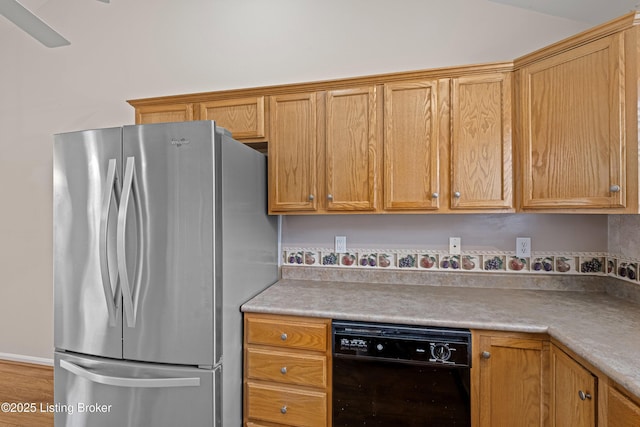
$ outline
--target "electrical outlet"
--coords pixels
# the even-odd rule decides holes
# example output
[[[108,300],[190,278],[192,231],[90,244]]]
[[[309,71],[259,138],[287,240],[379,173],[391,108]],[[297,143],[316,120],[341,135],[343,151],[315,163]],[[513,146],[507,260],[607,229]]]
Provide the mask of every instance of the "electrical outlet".
[[[449,240],[449,254],[452,255],[460,255],[461,253],[461,238],[459,237],[450,237]]]
[[[335,252],[338,253],[346,253],[347,251],[346,240],[346,236],[335,236]]]
[[[531,257],[531,238],[525,238],[517,237],[516,240],[516,257],[521,258]]]

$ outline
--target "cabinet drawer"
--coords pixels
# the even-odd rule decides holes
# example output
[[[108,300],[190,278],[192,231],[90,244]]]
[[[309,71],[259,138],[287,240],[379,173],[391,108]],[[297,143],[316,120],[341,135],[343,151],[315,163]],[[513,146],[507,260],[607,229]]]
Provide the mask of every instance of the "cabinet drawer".
[[[247,351],[247,377],[253,379],[257,379],[284,383],[310,386],[314,387],[325,388],[327,384],[327,378],[326,357],[313,354],[296,354],[263,349],[249,348]]]
[[[247,342],[251,344],[258,344],[291,348],[304,349],[325,352],[327,347],[327,324],[321,323],[315,323],[291,320],[284,320],[247,317]]]
[[[271,385],[247,382],[248,418],[261,420],[293,426],[318,427],[327,427],[327,398],[326,393],[303,390]]]

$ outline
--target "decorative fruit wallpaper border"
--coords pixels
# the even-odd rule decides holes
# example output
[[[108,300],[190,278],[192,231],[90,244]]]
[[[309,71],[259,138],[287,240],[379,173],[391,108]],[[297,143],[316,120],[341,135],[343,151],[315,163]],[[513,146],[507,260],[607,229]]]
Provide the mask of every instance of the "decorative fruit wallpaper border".
[[[354,249],[345,253],[338,253],[326,248],[283,248],[283,264],[291,266],[309,266],[372,269],[392,269],[430,271],[508,273],[608,275],[634,283],[639,283],[638,272],[640,265],[640,259],[631,259],[600,252],[578,253],[533,252],[531,257],[522,258],[516,257],[513,253],[503,252],[470,251],[464,252],[460,255],[451,255],[446,252],[430,250],[398,250]]]

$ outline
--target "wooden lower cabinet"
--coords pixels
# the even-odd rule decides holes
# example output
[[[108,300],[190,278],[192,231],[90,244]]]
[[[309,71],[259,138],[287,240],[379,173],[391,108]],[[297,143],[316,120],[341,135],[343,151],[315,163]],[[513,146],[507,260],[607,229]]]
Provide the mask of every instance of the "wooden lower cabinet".
[[[626,396],[611,385],[606,385],[605,391],[606,397],[606,404],[601,406],[602,412],[600,427],[636,427],[640,426],[640,398],[636,398],[634,402],[631,398]]]
[[[547,396],[549,345],[548,339],[545,335],[530,334],[504,333],[489,331],[472,331],[472,342],[473,351],[472,360],[472,425],[476,427],[522,427],[546,426],[548,418]]]
[[[551,349],[551,427],[558,427],[570,426],[575,427],[596,427],[596,417],[598,378],[587,369],[556,346],[552,344]]]
[[[640,427],[640,396],[633,396],[596,368],[575,354],[561,343],[545,334],[472,330],[471,405],[472,427]],[[314,318],[245,313],[244,388],[244,427],[331,427],[331,402],[331,320]]]
[[[551,379],[550,407],[551,411],[551,427],[640,427],[640,396],[633,396],[599,370],[575,354],[561,343],[555,342],[552,338],[550,375]]]
[[[244,377],[244,422],[247,427],[293,426],[300,427],[326,427],[331,425],[331,320],[325,319],[245,313],[245,323]]]

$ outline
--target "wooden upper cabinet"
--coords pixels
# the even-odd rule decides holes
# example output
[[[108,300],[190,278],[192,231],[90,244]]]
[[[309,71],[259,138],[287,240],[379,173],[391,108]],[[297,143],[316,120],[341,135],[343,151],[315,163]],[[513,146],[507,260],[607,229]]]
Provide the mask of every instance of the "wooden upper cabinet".
[[[551,350],[551,427],[596,427],[597,390],[598,389],[597,378],[589,371],[557,347],[552,345]]]
[[[141,106],[136,108],[136,124],[148,124],[170,122],[192,121],[194,118],[193,109],[193,105],[189,103],[177,103],[175,104],[152,105],[146,106]]]
[[[511,73],[496,73],[484,75],[454,78],[451,87],[451,130],[450,208],[456,210],[511,209],[513,206],[512,177],[511,106],[512,93],[511,84]]]
[[[270,96],[270,134],[268,150],[269,176],[269,212],[306,211],[316,211],[318,203],[316,163],[317,159],[317,119],[316,92],[296,94]]]
[[[390,211],[409,211],[434,210],[440,207],[440,151],[441,102],[446,101],[448,90],[448,79],[389,83],[384,86],[384,209]]]
[[[533,62],[518,71],[520,135],[522,150],[522,208],[527,209],[584,209],[625,208],[627,200],[626,163],[624,118],[625,106],[625,56],[623,33],[617,33]]]
[[[638,119],[640,68],[640,13],[631,13],[509,62],[452,67],[324,81],[180,95],[127,101],[135,108],[136,124],[212,119],[232,132],[233,137],[261,151],[269,145],[269,212],[274,213],[460,213],[503,212],[640,213]]]
[[[199,103],[199,116],[200,120],[215,120],[218,125],[223,127],[230,131],[235,139],[242,141],[246,140],[257,141],[262,141],[266,140],[265,124],[265,96],[252,97],[235,99],[217,100]]]
[[[376,191],[378,184],[378,156],[379,150],[378,141],[376,101],[376,86],[328,91],[326,95],[326,124],[325,128],[326,142],[325,158],[326,202],[326,210],[355,211],[370,211],[376,209]]]

